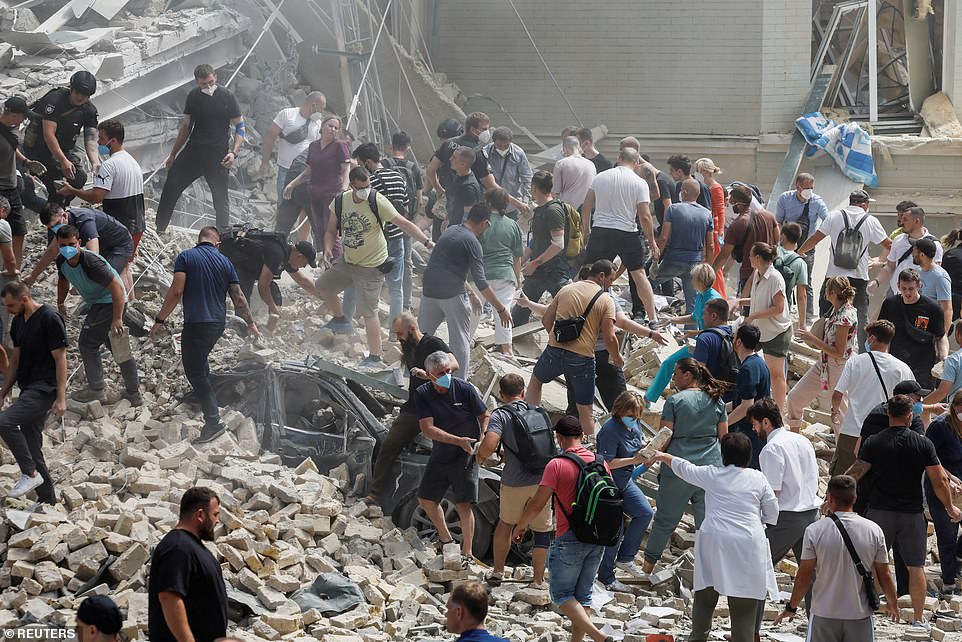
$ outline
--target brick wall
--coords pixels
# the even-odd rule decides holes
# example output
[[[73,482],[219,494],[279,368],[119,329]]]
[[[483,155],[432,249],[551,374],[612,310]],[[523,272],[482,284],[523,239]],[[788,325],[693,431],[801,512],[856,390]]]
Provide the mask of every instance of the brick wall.
[[[526,24],[571,103],[587,126],[605,122],[613,132],[755,135],[762,131],[788,130],[807,90],[809,50],[805,4],[794,0],[704,2],[700,0],[640,3],[623,0],[590,3],[553,0],[525,0],[515,2]],[[500,101],[519,121],[539,133],[553,133],[575,121],[541,65],[511,7],[505,2],[480,3],[467,0],[445,0],[437,3],[435,66],[460,85],[465,94],[484,93]],[[490,103],[470,102],[468,109],[492,109]]]

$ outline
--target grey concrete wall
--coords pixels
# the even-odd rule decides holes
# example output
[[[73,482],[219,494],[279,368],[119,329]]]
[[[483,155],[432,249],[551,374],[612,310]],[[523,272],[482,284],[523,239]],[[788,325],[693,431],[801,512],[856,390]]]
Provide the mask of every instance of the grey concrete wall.
[[[753,0],[646,2],[615,0],[589,3],[553,0],[526,0],[515,3],[558,81],[586,125],[607,124],[612,131],[705,134],[752,135],[767,131],[788,131],[807,90],[810,52],[805,2],[795,0]],[[457,82],[466,94],[483,93],[498,99],[519,120],[540,133],[556,132],[574,120],[534,52],[514,12],[506,2],[481,3],[470,0],[445,0],[437,3],[435,66]]]

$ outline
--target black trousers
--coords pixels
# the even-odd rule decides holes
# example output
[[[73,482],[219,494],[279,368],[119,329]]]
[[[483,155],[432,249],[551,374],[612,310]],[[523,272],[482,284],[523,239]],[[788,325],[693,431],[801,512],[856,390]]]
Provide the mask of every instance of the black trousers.
[[[610,411],[616,398],[627,389],[625,376],[622,368],[611,364],[609,360],[609,353],[606,349],[595,351],[596,387],[606,408]],[[567,404],[566,415],[579,416],[572,388],[567,387]]]
[[[522,289],[526,297],[532,301],[538,302],[546,291],[554,297],[559,290],[570,282],[568,276],[566,264],[558,259],[553,259],[544,266],[540,267],[529,277],[525,277]],[[529,310],[516,304],[512,310],[512,322],[514,326],[520,326],[528,323],[531,314]]]
[[[23,475],[32,476],[35,471],[41,475],[43,482],[36,490],[39,501],[53,505],[56,501],[53,481],[47,468],[42,450],[42,430],[50,409],[56,398],[56,391],[48,391],[44,388],[28,388],[20,391],[18,399],[0,413],[0,436],[9,448]]]
[[[226,227],[229,223],[228,178],[228,171],[221,163],[228,150],[217,148],[200,148],[189,143],[178,155],[168,172],[157,209],[156,226],[158,232],[164,231],[169,224],[178,200],[188,186],[201,177],[205,178],[211,192],[217,227]]]
[[[185,374],[199,400],[202,407],[205,423],[216,423],[219,419],[219,406],[210,379],[210,372],[208,359],[210,353],[225,330],[225,322],[192,323],[184,323],[181,339],[182,358]]]
[[[100,390],[104,389],[104,370],[100,350],[103,345],[110,344],[110,331],[113,318],[113,303],[98,303],[90,306],[88,313],[84,320],[78,339],[78,346],[82,359],[87,379],[88,386],[93,389]],[[136,360],[132,358],[119,364],[127,393],[135,393],[139,391],[139,379]]]

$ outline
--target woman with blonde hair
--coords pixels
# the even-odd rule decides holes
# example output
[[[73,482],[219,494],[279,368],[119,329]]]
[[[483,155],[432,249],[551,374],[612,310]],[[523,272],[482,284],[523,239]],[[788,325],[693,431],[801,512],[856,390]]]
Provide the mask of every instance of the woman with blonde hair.
[[[700,158],[694,162],[694,169],[703,176],[705,185],[709,188],[713,226],[714,251],[712,256],[718,256],[721,246],[721,239],[724,235],[726,220],[725,202],[726,198],[725,189],[714,177],[721,174],[722,170],[709,158]],[[714,289],[724,297],[726,296],[724,271],[720,269],[715,273]]]
[[[955,593],[960,567],[957,555],[962,552],[962,547],[959,543],[959,524],[952,522],[927,476],[924,478],[924,489],[936,533],[944,592]],[[949,475],[958,479],[962,474],[962,389],[953,394],[948,413],[934,419],[927,429],[926,435],[934,445],[940,462]]]
[[[695,324],[697,329],[692,335],[705,329],[704,320],[704,312],[706,303],[711,299],[724,297],[712,287],[715,280],[715,272],[711,265],[704,263],[693,266],[690,273],[696,293],[692,314],[673,318],[668,321],[673,324]],[[676,363],[683,358],[691,356],[689,348],[685,344],[660,366],[651,384],[645,394],[645,398],[650,404],[660,397],[670,380]]]
[[[820,351],[820,356],[792,389],[787,399],[788,424],[793,431],[798,431],[805,407],[823,391],[834,391],[846,362],[856,351],[856,338],[857,312],[853,304],[855,292],[847,277],[837,276],[825,279],[824,296],[832,304],[833,310],[824,320],[824,324],[817,334],[812,332],[818,330],[819,322],[814,323],[812,331],[800,330],[795,332],[795,338]],[[839,409],[843,417],[847,409],[847,396],[843,396]]]
[[[616,568],[636,577],[645,577],[642,569],[633,562],[639,550],[653,513],[650,503],[638,485],[631,481],[636,467],[645,461],[640,454],[644,443],[640,420],[644,407],[644,399],[637,393],[625,391],[616,398],[613,404],[611,417],[602,427],[597,435],[597,451],[608,463],[614,482],[623,493],[624,513],[630,520],[627,526],[623,528],[620,541],[606,548],[598,573],[598,580],[610,590],[621,592],[630,592],[630,588],[615,579]]]

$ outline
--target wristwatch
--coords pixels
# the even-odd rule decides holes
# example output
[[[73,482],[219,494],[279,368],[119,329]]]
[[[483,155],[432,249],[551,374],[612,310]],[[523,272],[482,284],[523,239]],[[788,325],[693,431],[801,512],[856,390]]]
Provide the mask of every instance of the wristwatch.
[[[166,320],[158,317],[155,317],[154,320],[155,324],[165,325]]]
[[[784,610],[789,613],[797,613],[798,609],[798,607],[792,607],[789,602],[784,605]]]

